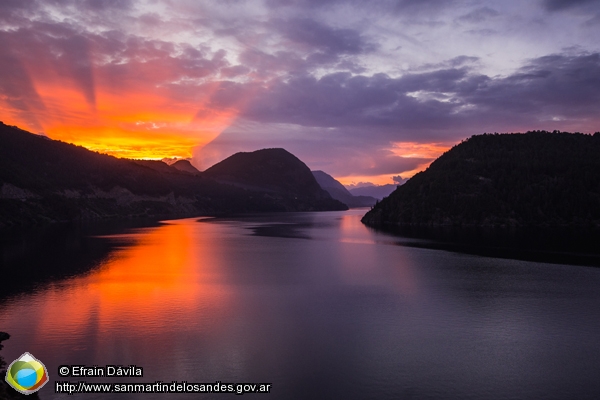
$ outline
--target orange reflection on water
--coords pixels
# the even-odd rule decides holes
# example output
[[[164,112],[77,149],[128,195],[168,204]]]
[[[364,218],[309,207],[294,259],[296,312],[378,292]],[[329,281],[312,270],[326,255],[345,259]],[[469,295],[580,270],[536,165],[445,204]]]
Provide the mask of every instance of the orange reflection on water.
[[[228,294],[218,282],[219,259],[210,253],[210,243],[204,243],[201,233],[202,225],[192,220],[181,220],[155,228],[142,230],[138,233],[116,237],[135,240],[134,245],[121,248],[98,270],[86,276],[73,279],[49,293],[45,292],[43,304],[38,304],[37,314],[39,319],[37,323],[38,334],[47,338],[54,336],[62,340],[70,335],[81,335],[94,329],[95,333],[118,332],[126,328],[129,335],[141,336],[168,331],[202,331],[202,317],[214,320],[214,315],[227,315]]]

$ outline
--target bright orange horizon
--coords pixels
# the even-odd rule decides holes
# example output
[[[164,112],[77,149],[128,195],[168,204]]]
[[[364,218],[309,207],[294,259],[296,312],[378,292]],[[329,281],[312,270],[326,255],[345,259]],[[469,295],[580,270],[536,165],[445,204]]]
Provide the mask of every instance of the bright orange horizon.
[[[13,110],[4,102],[0,110],[6,116],[4,122],[37,133],[42,133],[53,139],[80,145],[94,151],[125,158],[138,158],[158,159],[175,157],[182,158],[192,157],[192,148],[207,144],[228,127],[238,114],[238,109],[209,109],[203,105],[181,102],[174,102],[166,94],[158,93],[143,86],[135,90],[120,90],[103,86],[100,78],[94,88],[94,104],[89,104],[84,93],[65,79],[47,82],[32,78],[40,105],[34,117]],[[209,97],[217,88],[217,84],[207,87],[203,97]]]

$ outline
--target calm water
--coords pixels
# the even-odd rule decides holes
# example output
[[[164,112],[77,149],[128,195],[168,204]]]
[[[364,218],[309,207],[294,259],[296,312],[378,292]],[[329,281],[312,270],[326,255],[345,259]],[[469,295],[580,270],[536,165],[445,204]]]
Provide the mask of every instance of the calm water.
[[[226,220],[173,220],[157,226],[125,230],[118,234],[70,236],[59,252],[45,250],[23,251],[23,256],[4,250],[4,268],[34,263],[49,267],[66,262],[96,267],[86,273],[54,280],[18,295],[4,296],[0,303],[0,329],[13,335],[0,353],[8,363],[28,350],[47,366],[52,381],[38,393],[42,399],[74,398],[54,391],[54,381],[79,378],[58,378],[59,364],[105,365],[109,364],[136,365],[144,368],[144,378],[88,378],[88,382],[273,382],[271,394],[244,394],[254,399],[600,399],[600,268],[530,262],[470,255],[406,245],[412,241],[374,232],[359,223],[363,210],[344,212],[265,215]],[[84,399],[231,398],[232,394],[165,395],[157,394],[75,394]]]

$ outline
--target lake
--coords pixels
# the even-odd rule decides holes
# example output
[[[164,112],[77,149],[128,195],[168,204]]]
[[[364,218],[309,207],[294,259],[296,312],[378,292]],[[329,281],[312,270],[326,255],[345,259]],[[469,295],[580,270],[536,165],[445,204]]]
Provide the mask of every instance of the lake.
[[[55,393],[55,381],[131,383],[176,382],[201,383],[272,383],[270,394],[243,394],[254,399],[600,399],[600,268],[526,261],[462,253],[422,246],[422,239],[392,236],[369,229],[359,222],[365,209],[342,212],[267,214],[224,219],[183,219],[133,228],[64,230],[4,241],[2,269],[13,274],[0,301],[0,330],[12,334],[0,353],[8,364],[27,351],[44,362],[51,380],[39,393],[41,399],[65,399],[73,396]],[[135,365],[143,368],[143,377],[59,378],[60,365]],[[74,395],[85,399],[226,398],[234,394],[86,394]],[[26,281],[28,277],[36,282],[17,287],[15,279]]]

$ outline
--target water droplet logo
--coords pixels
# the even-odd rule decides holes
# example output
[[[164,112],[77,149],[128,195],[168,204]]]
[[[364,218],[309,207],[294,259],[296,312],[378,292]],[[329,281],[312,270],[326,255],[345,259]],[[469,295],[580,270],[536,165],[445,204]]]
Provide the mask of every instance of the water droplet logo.
[[[39,360],[34,357],[30,353],[26,352],[21,357],[10,364],[7,370],[5,380],[9,385],[19,392],[27,395],[36,392],[47,383],[49,379],[46,368]]]

